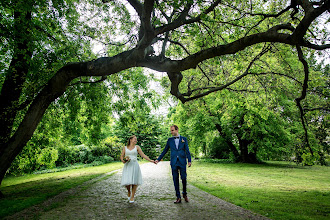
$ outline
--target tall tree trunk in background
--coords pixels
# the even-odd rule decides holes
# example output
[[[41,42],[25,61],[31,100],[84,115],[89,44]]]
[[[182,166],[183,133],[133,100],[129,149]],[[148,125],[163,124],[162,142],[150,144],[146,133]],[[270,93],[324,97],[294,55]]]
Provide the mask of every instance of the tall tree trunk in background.
[[[259,163],[259,161],[257,159],[256,152],[249,152],[248,146],[253,142],[251,140],[247,140],[239,138],[238,137],[239,141],[239,146],[241,154],[240,157],[240,161],[238,162],[249,163]]]
[[[32,54],[32,50],[29,44],[31,43],[30,33],[28,29],[31,18],[31,12],[21,12],[19,11],[14,13],[14,27],[13,31],[15,42],[13,49],[14,50],[12,59],[4,82],[1,90],[0,99],[0,122],[1,126],[0,133],[0,184],[7,170],[10,166],[13,159],[8,156],[7,152],[8,143],[12,134],[14,122],[20,107],[19,101],[21,96],[26,77],[29,70],[29,64]],[[4,196],[0,191],[0,197]],[[13,157],[14,159],[17,154]]]
[[[239,161],[240,159],[240,155],[237,149],[236,150],[236,146],[232,143],[231,138],[227,137],[227,136],[223,131],[220,124],[215,124],[216,128],[221,136],[224,138],[229,147],[235,158],[235,161]]]

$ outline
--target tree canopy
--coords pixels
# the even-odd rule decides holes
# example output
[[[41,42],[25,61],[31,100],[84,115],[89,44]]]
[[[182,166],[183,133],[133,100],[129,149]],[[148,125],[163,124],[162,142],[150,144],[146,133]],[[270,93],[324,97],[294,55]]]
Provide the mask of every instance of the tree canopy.
[[[301,84],[300,88],[294,89],[295,101],[300,111],[300,117],[305,129],[306,143],[308,143],[306,124],[304,114],[312,108],[304,105],[309,82],[314,80],[310,75],[308,57],[313,55],[314,51],[319,51],[321,57],[325,57],[330,47],[326,25],[329,21],[330,0],[309,1],[305,0],[246,1],[228,0],[216,0],[212,1],[196,0],[183,1],[137,0],[118,1],[106,0],[99,1],[81,0],[14,0],[5,0],[0,3],[1,20],[0,24],[1,52],[1,69],[0,120],[2,127],[0,131],[0,182],[4,176],[10,164],[31,138],[49,105],[63,95],[67,89],[78,84],[112,81],[106,77],[137,67],[143,67],[166,73],[170,81],[170,93],[184,103],[224,89],[233,90],[251,89],[252,85],[245,88],[235,88],[236,83],[251,75],[272,75],[275,79],[277,75],[283,74],[295,79],[289,65],[272,69],[267,64],[268,60],[261,60],[265,55],[270,56],[275,49],[283,57],[287,50],[293,51],[300,63],[296,66]],[[98,54],[93,53],[93,41],[103,45],[104,50]],[[316,88],[317,92],[323,94],[327,92],[327,88]],[[317,108],[328,111],[328,104]],[[286,68],[284,73],[279,68]]]

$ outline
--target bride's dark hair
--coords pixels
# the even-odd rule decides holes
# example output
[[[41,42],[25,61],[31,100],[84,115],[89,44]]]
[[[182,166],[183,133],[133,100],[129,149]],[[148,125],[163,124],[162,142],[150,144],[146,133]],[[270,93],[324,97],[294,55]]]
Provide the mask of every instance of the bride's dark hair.
[[[137,136],[133,135],[131,136],[130,136],[127,143],[127,148],[130,144],[131,142],[131,138],[132,139]]]

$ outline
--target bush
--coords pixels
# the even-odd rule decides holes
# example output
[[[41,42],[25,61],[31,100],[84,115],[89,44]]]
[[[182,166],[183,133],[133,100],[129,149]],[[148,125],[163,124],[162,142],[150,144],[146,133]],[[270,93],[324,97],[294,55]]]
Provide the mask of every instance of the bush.
[[[56,149],[52,148],[43,148],[38,156],[36,161],[38,166],[42,167],[40,168],[45,168],[50,169],[55,167],[56,166],[55,162],[57,161],[58,157],[58,152]]]
[[[77,146],[61,146],[57,148],[58,152],[58,159],[56,162],[56,166],[69,166],[67,165],[78,163],[79,149]]]
[[[111,156],[115,160],[119,160],[121,154],[122,148],[123,147],[121,143],[120,144],[118,138],[114,137],[109,137],[102,141],[102,142],[99,147],[98,152],[106,152],[106,154],[101,154],[104,155]],[[101,155],[100,153],[99,155]]]
[[[16,157],[6,175],[17,175],[25,173],[30,173],[34,172],[38,170],[51,169],[57,167],[66,167],[71,166],[75,164],[92,164],[93,166],[102,164],[109,163],[120,157],[121,147],[117,147],[109,146],[104,143],[97,146],[88,146],[82,145],[70,146],[66,146],[60,145],[55,148],[53,147],[41,148],[32,144],[28,144],[17,157]]]
[[[94,146],[89,147],[91,148],[91,153],[92,151],[93,156],[98,157],[96,156],[110,155],[111,153],[111,149],[107,146],[103,144],[102,145]]]

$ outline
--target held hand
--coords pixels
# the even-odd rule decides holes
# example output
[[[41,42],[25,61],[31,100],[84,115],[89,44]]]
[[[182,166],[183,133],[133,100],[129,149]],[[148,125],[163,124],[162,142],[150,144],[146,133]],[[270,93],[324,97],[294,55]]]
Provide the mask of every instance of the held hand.
[[[191,167],[191,162],[188,162],[188,167]]]
[[[153,162],[157,165],[159,161],[157,160],[156,160]]]
[[[154,160],[150,160],[151,163],[155,163],[155,161]]]

